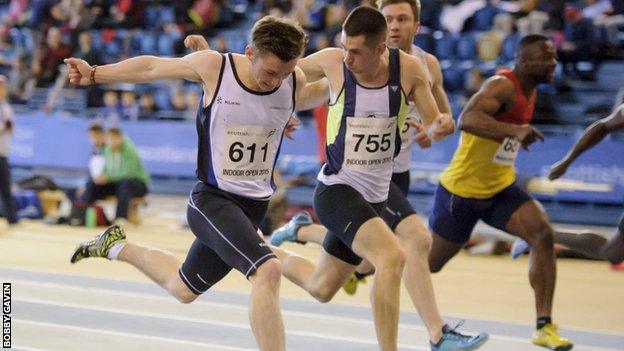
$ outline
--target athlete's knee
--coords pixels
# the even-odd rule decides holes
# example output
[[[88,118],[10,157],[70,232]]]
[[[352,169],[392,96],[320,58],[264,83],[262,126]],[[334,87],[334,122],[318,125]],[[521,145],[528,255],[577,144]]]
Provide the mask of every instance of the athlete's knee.
[[[171,279],[167,282],[166,287],[167,291],[173,296],[180,302],[184,304],[189,304],[196,300],[198,295],[192,292],[189,287],[185,284],[176,276],[177,279]]]
[[[525,235],[528,242],[532,249],[537,250],[541,249],[552,250],[554,243],[554,231],[551,225],[545,220],[539,220],[528,228]]]
[[[335,295],[337,290],[325,285],[321,285],[309,284],[306,288],[309,294],[313,297],[319,302],[323,303],[327,303],[332,300]]]
[[[403,248],[407,253],[411,254],[415,254],[423,256],[427,256],[431,249],[432,243],[432,238],[430,233],[425,229],[421,229],[417,230],[414,230],[408,233],[397,233],[400,239]]]
[[[275,259],[270,259],[265,262],[258,268],[254,274],[254,278],[251,284],[268,284],[276,286],[279,286],[281,278],[282,272],[282,266],[279,260]]]
[[[384,254],[374,264],[376,272],[386,271],[387,272],[393,272],[396,274],[401,275],[406,261],[406,253],[404,249],[397,245],[398,246],[384,250]]]

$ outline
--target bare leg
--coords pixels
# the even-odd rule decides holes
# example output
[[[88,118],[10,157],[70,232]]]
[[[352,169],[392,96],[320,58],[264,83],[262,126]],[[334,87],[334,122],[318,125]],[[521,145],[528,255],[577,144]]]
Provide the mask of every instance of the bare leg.
[[[262,264],[254,274],[249,279],[252,285],[249,313],[251,327],[257,342],[260,350],[265,351],[285,351],[285,335],[283,322],[279,304],[279,291],[281,274],[282,270],[279,261],[275,259],[271,259]]]
[[[603,256],[613,264],[621,264],[624,260],[624,235],[619,229],[615,236],[608,241],[603,250]]]
[[[374,274],[375,270],[374,266],[367,260],[363,260],[357,267],[355,271],[361,274],[370,275]]]
[[[448,261],[452,258],[462,249],[465,244],[452,242],[435,233],[432,233],[432,243],[430,251],[428,257],[429,266],[432,273],[436,273],[440,271]]]
[[[558,230],[554,235],[554,239],[555,243],[560,244],[572,250],[579,252],[588,257],[596,259],[606,259],[603,255],[603,250],[607,243],[607,239],[599,235],[593,233],[563,230]]]
[[[402,247],[405,251],[407,255],[406,264],[403,273],[403,282],[410,296],[412,301],[425,325],[428,331],[431,342],[437,343],[442,335],[442,330],[444,323],[440,314],[435,297],[430,275],[428,257],[432,242],[431,235],[418,216],[414,214],[401,221],[395,229]]]
[[[309,242],[315,243],[321,246],[324,240],[327,230],[323,225],[317,224],[310,224],[312,225],[303,226],[299,228],[296,234],[297,236],[297,240],[308,243]]]
[[[118,260],[128,263],[137,268],[156,283],[162,287],[179,300],[180,302],[187,303],[194,301],[197,297],[182,281],[178,273],[181,263],[172,253],[163,250],[150,248],[145,246],[128,242],[119,253]]]
[[[510,220],[507,224],[507,231],[511,234],[518,236],[525,240],[531,246],[531,252],[529,262],[529,276],[531,285],[534,291],[536,307],[537,317],[550,317],[552,312],[552,307],[556,278],[556,265],[555,256],[553,248],[553,235],[554,231],[548,220],[545,212],[541,206],[535,201],[527,201],[513,214]]]
[[[326,302],[330,301],[356,267],[330,255],[323,250],[318,265],[316,265],[310,260],[302,256],[280,248],[274,247],[270,247],[283,265],[283,274],[287,279],[306,290],[309,294],[321,302]]]
[[[373,282],[371,298],[379,346],[382,351],[397,350],[400,281],[405,262],[405,254],[401,248],[397,239],[381,218],[377,217],[369,220],[362,225],[357,232],[352,246],[355,253],[367,259],[374,265],[376,273]]]

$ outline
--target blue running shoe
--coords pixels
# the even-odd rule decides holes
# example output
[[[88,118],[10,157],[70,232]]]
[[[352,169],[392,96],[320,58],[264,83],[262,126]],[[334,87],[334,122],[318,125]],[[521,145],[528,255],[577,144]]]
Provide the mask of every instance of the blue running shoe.
[[[310,225],[313,223],[311,216],[307,211],[301,211],[294,215],[289,222],[274,231],[271,236],[270,241],[271,245],[278,247],[278,246],[282,245],[285,241],[294,242],[297,240],[297,232],[300,227]]]
[[[481,333],[475,336],[467,335],[459,333],[457,329],[465,322],[461,321],[452,330],[447,324],[443,328],[443,335],[436,345],[431,342],[431,351],[463,351],[474,350],[480,347],[488,340],[489,336],[487,333]]]
[[[526,241],[522,239],[516,239],[513,244],[510,250],[510,254],[512,259],[517,259],[521,256],[525,254],[530,252],[530,247]]]

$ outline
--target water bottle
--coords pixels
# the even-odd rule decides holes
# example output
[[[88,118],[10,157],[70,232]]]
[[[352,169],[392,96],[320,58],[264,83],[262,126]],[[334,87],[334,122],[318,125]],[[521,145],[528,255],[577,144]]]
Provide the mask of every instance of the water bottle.
[[[85,226],[88,227],[97,227],[96,211],[94,207],[91,206],[87,208],[85,215]]]

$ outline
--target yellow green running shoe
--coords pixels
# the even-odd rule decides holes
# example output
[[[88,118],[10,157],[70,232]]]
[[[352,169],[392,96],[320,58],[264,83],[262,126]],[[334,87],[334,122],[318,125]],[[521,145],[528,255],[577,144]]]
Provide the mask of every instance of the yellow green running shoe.
[[[79,244],[75,250],[70,260],[71,264],[78,262],[78,261],[88,257],[98,257],[107,258],[109,251],[115,244],[127,242],[125,233],[123,229],[117,225],[113,225],[97,236],[93,240]]]
[[[532,339],[533,344],[541,346],[548,348],[552,350],[560,351],[564,351],[571,350],[574,344],[570,340],[559,335],[558,330],[557,324],[550,323],[552,324],[547,324],[541,328],[533,332]]]
[[[365,277],[359,278],[353,273],[350,277],[343,285],[342,288],[348,295],[354,295],[357,291],[358,284],[367,282]]]

